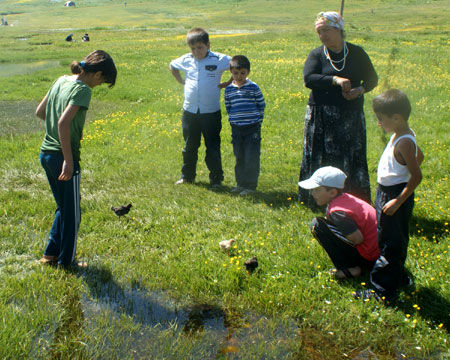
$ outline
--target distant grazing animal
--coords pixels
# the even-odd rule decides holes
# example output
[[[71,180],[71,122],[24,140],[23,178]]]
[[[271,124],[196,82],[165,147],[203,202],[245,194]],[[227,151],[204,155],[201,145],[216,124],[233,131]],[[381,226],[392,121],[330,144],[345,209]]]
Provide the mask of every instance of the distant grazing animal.
[[[123,206],[115,207],[111,206],[111,210],[120,218],[120,217],[125,215],[128,214],[132,206],[131,202],[130,204],[126,205],[127,206]]]
[[[224,240],[220,242],[219,243],[220,248],[223,250],[230,250],[235,242],[235,239],[230,239],[228,240]]]
[[[252,258],[247,260],[244,264],[246,268],[246,270],[250,273],[251,273],[258,267],[258,263],[257,258],[256,256]]]

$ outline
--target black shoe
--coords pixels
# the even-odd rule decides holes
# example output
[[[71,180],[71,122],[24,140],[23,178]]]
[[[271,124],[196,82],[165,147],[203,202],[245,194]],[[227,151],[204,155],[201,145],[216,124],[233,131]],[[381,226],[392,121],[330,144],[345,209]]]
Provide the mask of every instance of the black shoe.
[[[400,281],[400,286],[402,287],[409,288],[413,288],[415,286],[413,280],[410,276],[405,273],[402,277]]]
[[[218,191],[222,189],[222,185],[221,182],[217,182],[219,183],[212,183],[211,186],[211,190],[216,191]]]

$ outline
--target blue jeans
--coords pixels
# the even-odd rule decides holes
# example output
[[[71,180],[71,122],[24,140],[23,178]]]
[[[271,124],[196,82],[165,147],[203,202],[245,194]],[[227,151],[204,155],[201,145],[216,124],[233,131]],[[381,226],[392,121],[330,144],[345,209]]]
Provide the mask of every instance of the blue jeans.
[[[183,137],[185,141],[185,145],[182,151],[183,157],[182,173],[181,178],[194,182],[196,174],[196,166],[198,158],[198,149],[201,143],[201,136],[203,135],[206,148],[205,162],[210,172],[209,177],[211,184],[220,184],[223,179],[223,172],[221,160],[221,152],[220,148],[221,142],[220,134],[222,126],[221,121],[221,110],[213,113],[195,114],[187,111],[183,111],[182,120],[182,125]]]
[[[376,261],[370,276],[371,283],[378,294],[385,297],[388,300],[394,299],[397,295],[398,289],[405,283],[408,276],[405,271],[404,265],[406,260],[409,241],[409,222],[411,218],[414,205],[414,194],[407,198],[397,211],[391,216],[385,214],[382,210],[383,206],[389,201],[397,197],[406,185],[406,183],[390,186],[378,185],[375,202],[375,206],[377,214],[377,220],[378,242],[380,250],[380,256]]]
[[[255,190],[257,186],[260,169],[261,132],[261,123],[255,123],[257,124],[244,125],[246,126],[231,125],[232,129],[232,141],[234,154],[236,159],[235,170],[235,175],[237,186],[248,189]]]
[[[61,172],[64,158],[62,154],[54,153],[40,153],[40,159],[41,163],[46,173],[57,207],[53,224],[50,231],[48,243],[43,255],[58,256],[58,264],[65,266],[69,265],[74,261],[76,249],[77,235],[81,219],[80,202],[80,169],[78,161],[74,161],[74,170],[72,178],[68,181],[60,181],[58,178]]]

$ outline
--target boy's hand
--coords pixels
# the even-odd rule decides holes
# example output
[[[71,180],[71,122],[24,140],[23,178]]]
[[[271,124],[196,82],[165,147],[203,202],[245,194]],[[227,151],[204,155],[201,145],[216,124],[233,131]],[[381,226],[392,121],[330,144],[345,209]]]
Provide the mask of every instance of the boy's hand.
[[[169,69],[172,74],[177,81],[178,82],[183,85],[185,85],[185,79],[182,78],[179,70],[173,69],[169,64]]]
[[[389,201],[383,206],[382,210],[386,215],[391,216],[395,214],[395,213],[401,205],[401,204],[397,199],[393,199]]]
[[[73,161],[68,161],[64,160],[61,173],[58,178],[58,180],[63,181],[67,181],[71,179],[73,174]]]

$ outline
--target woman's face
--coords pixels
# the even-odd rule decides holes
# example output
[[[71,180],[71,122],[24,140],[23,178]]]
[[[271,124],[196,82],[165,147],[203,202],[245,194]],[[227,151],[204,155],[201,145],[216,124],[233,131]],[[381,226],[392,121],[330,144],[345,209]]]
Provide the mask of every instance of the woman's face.
[[[317,33],[320,39],[324,46],[328,48],[339,48],[341,45],[343,40],[341,32],[341,30],[336,28],[329,25],[322,25],[317,29]]]

